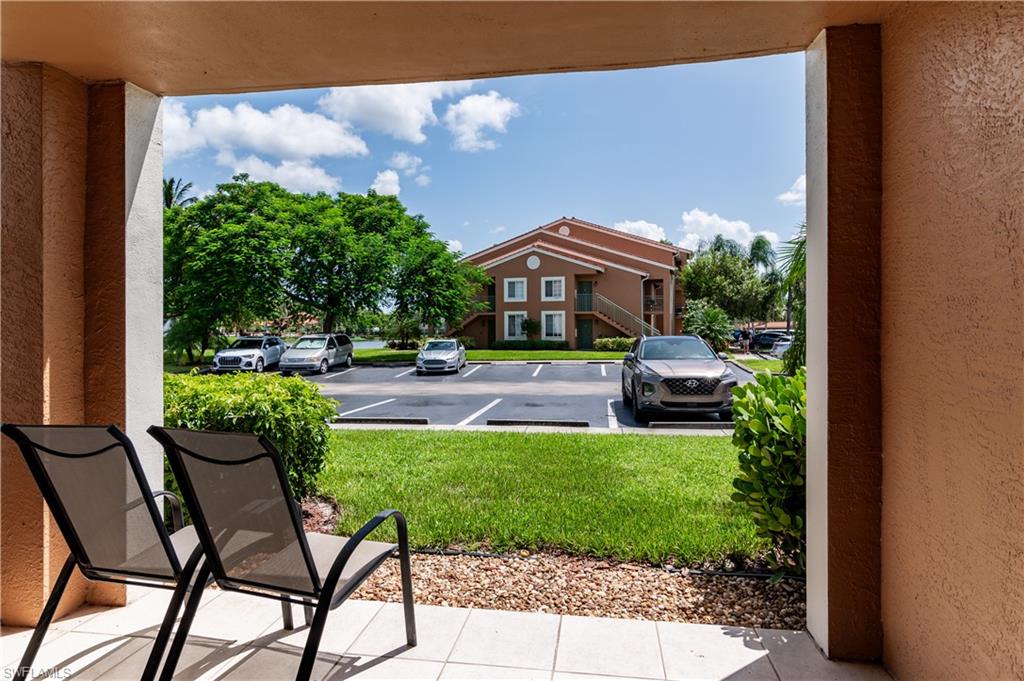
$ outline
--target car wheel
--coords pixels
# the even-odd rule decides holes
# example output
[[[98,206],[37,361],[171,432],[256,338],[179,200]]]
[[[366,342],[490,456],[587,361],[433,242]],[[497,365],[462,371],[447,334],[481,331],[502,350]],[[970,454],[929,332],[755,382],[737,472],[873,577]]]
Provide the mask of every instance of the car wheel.
[[[320,363],[318,370],[320,374],[324,374],[328,373],[329,367],[329,361],[325,357]]]
[[[625,407],[631,407],[633,401],[631,396],[626,388],[625,382],[623,379],[621,389],[622,401]]]
[[[352,353],[349,353],[346,357],[345,361],[344,362],[344,366],[347,368],[351,368],[353,364],[353,357]]]
[[[264,360],[261,358],[257,358],[254,369],[256,373],[262,373],[265,367],[264,364]]]
[[[631,400],[632,408],[632,415],[633,419],[637,424],[644,425],[649,423],[649,414],[639,406],[639,401],[637,400],[635,395],[633,395]]]

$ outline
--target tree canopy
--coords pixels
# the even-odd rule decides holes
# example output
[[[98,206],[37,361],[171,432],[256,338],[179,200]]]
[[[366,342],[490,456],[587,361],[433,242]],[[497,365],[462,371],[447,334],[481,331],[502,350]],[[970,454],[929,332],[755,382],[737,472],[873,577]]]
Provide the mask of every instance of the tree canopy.
[[[409,214],[397,197],[375,194],[294,194],[273,183],[252,181],[247,175],[238,175],[204,198],[186,206],[179,203],[165,209],[165,317],[174,320],[168,342],[179,350],[204,349],[215,343],[220,328],[240,328],[292,312],[304,312],[318,317],[325,332],[356,323],[365,316],[386,309],[437,326],[458,323],[472,309],[478,290],[488,282],[482,270],[460,260],[432,232],[422,216]]]

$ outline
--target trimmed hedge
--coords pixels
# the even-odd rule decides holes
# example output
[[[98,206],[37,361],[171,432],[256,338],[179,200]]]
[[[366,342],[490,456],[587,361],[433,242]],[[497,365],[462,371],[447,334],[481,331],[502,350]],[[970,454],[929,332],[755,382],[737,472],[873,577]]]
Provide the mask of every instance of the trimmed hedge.
[[[498,350],[570,350],[568,341],[521,340],[523,341],[497,341],[491,344],[491,349]]]
[[[604,337],[594,340],[594,350],[605,351],[628,352],[636,338],[632,337]]]
[[[298,378],[289,378],[268,374],[241,373],[220,376],[194,374],[164,374],[164,422],[166,426],[199,430],[243,432],[265,435],[281,453],[292,491],[301,498],[313,492],[314,481],[322,468],[329,449],[329,430],[328,421],[336,412],[336,401],[322,396],[314,383]],[[169,489],[177,491],[166,465],[165,478]]]

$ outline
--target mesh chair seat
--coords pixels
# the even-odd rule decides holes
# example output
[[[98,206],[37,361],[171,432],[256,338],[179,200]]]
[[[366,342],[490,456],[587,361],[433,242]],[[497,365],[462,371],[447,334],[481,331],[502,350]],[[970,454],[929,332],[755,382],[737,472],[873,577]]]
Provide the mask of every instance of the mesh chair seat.
[[[397,549],[399,545],[368,540],[364,540],[358,544],[343,569],[335,592],[341,591],[354,580],[358,583]],[[348,541],[348,537],[306,532],[305,536],[316,569],[322,581],[326,577],[338,555]],[[282,552],[276,554],[261,565],[261,571],[265,570],[270,574],[292,574],[306,568],[299,560],[302,557],[295,552]]]
[[[183,566],[189,558],[199,545],[199,539],[194,526],[189,525],[169,535],[171,546],[179,561]],[[158,566],[166,563],[166,553],[162,544],[153,544],[148,548],[133,556],[132,561],[132,566]],[[94,573],[104,574],[109,571],[102,569],[93,569]]]

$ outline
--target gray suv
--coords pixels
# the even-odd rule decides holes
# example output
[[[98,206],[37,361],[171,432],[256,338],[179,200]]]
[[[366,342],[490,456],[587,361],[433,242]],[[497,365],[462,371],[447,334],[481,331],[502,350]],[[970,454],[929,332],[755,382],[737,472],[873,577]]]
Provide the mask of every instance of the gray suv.
[[[622,398],[625,405],[631,407],[634,420],[640,423],[646,423],[657,415],[673,417],[690,414],[717,414],[722,421],[732,421],[732,388],[737,385],[737,378],[724,360],[726,355],[717,353],[700,337],[692,335],[676,336],[645,336],[638,338],[624,358],[622,366]]]
[[[333,367],[339,365],[351,367],[353,363],[354,347],[349,337],[344,334],[308,334],[299,338],[283,355],[280,364],[280,371],[287,376],[294,372],[316,372],[324,375]]]

